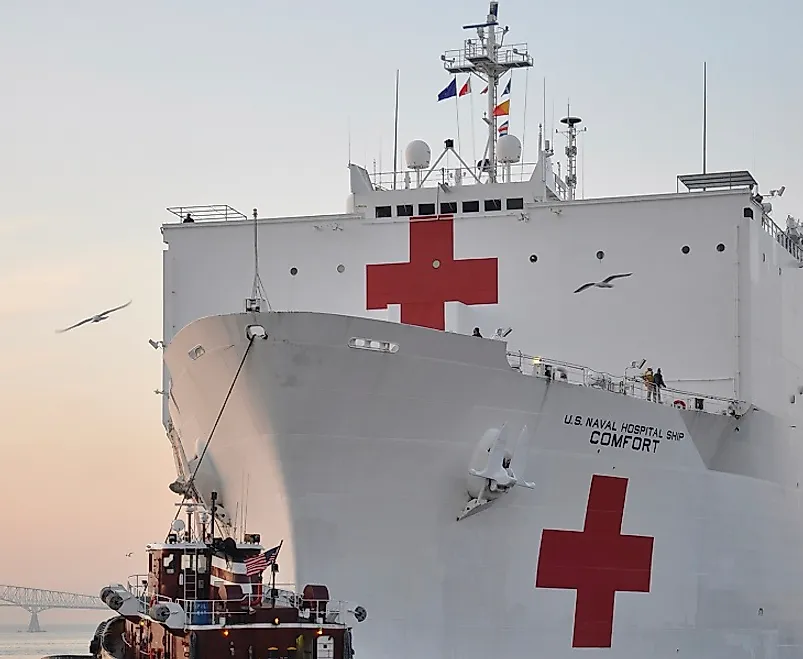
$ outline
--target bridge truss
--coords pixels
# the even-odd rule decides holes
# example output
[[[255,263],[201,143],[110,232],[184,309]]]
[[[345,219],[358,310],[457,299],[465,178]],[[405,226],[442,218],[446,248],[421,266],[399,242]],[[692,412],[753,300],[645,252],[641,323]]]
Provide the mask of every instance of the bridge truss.
[[[43,611],[51,609],[98,610],[107,608],[99,597],[68,592],[48,590],[0,584],[0,606],[14,606],[25,609],[31,616],[27,632],[40,632],[38,614]]]

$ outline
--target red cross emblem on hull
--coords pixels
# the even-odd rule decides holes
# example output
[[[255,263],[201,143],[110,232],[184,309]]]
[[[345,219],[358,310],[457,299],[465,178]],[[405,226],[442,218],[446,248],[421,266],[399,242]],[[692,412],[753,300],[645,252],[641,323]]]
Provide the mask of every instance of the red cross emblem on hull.
[[[650,588],[654,537],[622,535],[621,530],[628,479],[608,476],[594,475],[591,483],[584,527],[583,531],[557,530],[543,530],[535,583],[536,588],[572,589],[577,590],[572,647],[610,648],[612,639],[615,597],[616,591],[649,592]]]
[[[390,304],[401,304],[401,323],[445,330],[445,302],[456,301],[469,305],[498,303],[498,260],[494,258],[454,260],[453,216],[440,216],[435,218],[412,218],[409,224],[410,258],[408,263],[366,264],[366,306],[369,310],[386,308]]]

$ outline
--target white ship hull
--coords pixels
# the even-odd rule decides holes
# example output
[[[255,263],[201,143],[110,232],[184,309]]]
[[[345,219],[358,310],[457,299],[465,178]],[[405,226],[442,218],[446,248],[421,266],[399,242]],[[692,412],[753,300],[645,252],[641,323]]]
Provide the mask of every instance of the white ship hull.
[[[369,618],[354,631],[357,657],[481,659],[493,656],[571,657],[583,651],[619,657],[770,658],[803,656],[803,527],[799,485],[802,448],[790,440],[788,423],[754,408],[740,418],[673,408],[624,395],[526,375],[509,368],[504,343],[371,319],[311,313],[213,315],[190,323],[174,337],[164,355],[172,381],[170,414],[189,458],[202,451],[247,348],[246,326],[258,323],[268,336],[254,341],[198,471],[196,483],[206,499],[213,488],[230,519],[242,518],[268,542],[283,540],[280,582],[321,583],[366,607]],[[516,487],[473,515],[457,521],[479,479],[468,472],[485,431],[505,425],[515,435],[528,426],[527,467],[518,477],[534,483],[534,489]],[[400,346],[394,353],[349,348],[353,336],[387,341]]]

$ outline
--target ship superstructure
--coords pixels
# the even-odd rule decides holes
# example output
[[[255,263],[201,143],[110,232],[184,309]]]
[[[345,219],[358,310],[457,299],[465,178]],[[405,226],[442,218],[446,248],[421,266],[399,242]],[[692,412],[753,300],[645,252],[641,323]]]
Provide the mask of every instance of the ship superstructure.
[[[523,166],[519,139],[498,129],[499,80],[533,64],[526,45],[506,46],[494,3],[462,50],[443,55],[444,68],[453,75],[469,75],[488,87],[488,140],[482,159],[468,163],[447,137],[437,158],[421,139],[406,146],[404,171],[376,176],[352,162],[347,213],[265,219],[224,205],[173,207],[181,222],[164,224],[165,423],[176,455],[178,478],[171,488],[188,498],[203,500],[218,492],[217,518],[237,537],[246,516],[286,537],[284,569],[291,580],[348,589],[374,613],[359,631],[359,646],[400,659],[411,651],[437,659],[531,652],[557,657],[592,651],[622,656],[803,657],[803,519],[800,515],[803,366],[803,257],[797,221],[789,217],[785,231],[771,218],[778,191],[763,195],[750,171],[679,175],[675,193],[578,200],[576,167],[578,118],[567,113],[566,179],[553,169],[553,147],[543,134],[536,165]],[[660,368],[665,387],[649,380]]]

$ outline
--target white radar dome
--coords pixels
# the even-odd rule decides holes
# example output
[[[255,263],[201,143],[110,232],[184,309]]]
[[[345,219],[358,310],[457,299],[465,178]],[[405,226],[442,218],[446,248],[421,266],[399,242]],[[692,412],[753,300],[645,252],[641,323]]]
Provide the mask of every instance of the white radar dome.
[[[514,135],[508,134],[502,136],[498,139],[497,146],[498,160],[502,163],[514,163],[520,161],[522,150],[522,146],[520,140]]]
[[[422,140],[414,140],[408,144],[405,150],[405,158],[408,168],[413,169],[424,169],[429,167],[431,158],[431,150],[428,144]]]

